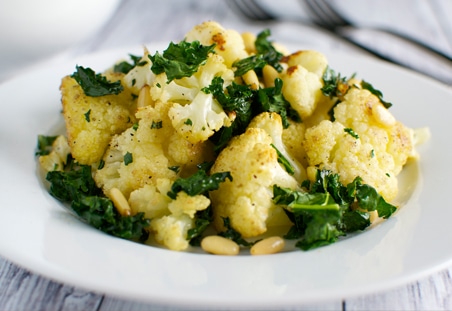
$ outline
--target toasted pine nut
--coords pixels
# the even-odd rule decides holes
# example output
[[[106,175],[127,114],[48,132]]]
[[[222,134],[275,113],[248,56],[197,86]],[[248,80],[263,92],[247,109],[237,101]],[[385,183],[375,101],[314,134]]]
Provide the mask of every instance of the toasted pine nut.
[[[113,202],[115,207],[119,213],[123,216],[130,216],[131,214],[131,209],[128,202],[122,192],[117,188],[113,188],[109,190],[110,198]]]
[[[275,79],[279,77],[279,74],[277,70],[273,67],[269,65],[265,65],[262,71],[264,83],[265,87],[274,87],[275,85],[274,83]]]
[[[245,46],[245,50],[250,54],[254,54],[256,52],[255,45],[256,36],[253,33],[249,32],[245,32],[241,34]]]
[[[257,76],[254,70],[249,70],[249,71],[244,74],[243,73],[242,79],[244,80],[245,84],[249,85],[251,89],[256,90],[259,88],[259,81]]]
[[[219,236],[206,236],[201,242],[201,248],[206,252],[218,255],[237,255],[239,252],[239,245],[235,242],[229,239]]]
[[[272,254],[280,252],[284,247],[285,245],[285,240],[278,236],[274,236],[272,237],[266,238],[258,242],[251,247],[250,251],[251,255],[261,255]]]
[[[148,85],[144,85],[141,89],[138,96],[137,103],[137,107],[140,108],[151,105],[152,101],[150,93],[150,88]]]

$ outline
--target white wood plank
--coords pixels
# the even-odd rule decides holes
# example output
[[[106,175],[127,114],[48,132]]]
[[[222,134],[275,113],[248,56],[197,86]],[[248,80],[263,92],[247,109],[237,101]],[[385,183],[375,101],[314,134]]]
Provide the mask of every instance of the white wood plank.
[[[238,310],[220,306],[219,305],[214,308],[210,307],[203,307],[187,305],[183,307],[165,306],[149,304],[145,304],[131,301],[123,300],[108,296],[107,295],[98,311],[142,311],[146,310],[155,311],[206,311],[210,310],[221,311]],[[284,310],[299,311],[343,311],[343,306],[342,301],[333,302],[296,306],[288,308],[284,308]],[[253,308],[246,308],[240,309],[239,310],[246,310],[253,311]]]
[[[368,295],[354,299],[347,299],[345,303],[345,308],[347,311],[372,310],[378,311],[415,310],[452,310],[452,289],[451,268],[435,274],[429,277],[383,293],[379,293],[372,295]]]
[[[31,273],[1,258],[0,259],[0,310],[4,311],[29,310],[63,310],[84,311],[97,310],[102,300],[102,296],[58,283]]]

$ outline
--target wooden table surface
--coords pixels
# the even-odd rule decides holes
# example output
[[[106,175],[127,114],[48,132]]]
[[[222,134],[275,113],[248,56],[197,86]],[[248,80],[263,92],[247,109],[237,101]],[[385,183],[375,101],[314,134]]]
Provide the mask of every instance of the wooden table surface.
[[[216,20],[226,27],[257,32],[265,27],[271,27],[274,40],[294,42],[304,46],[323,49],[334,49],[356,53],[365,53],[340,39],[316,28],[308,27],[297,20],[253,23],[243,18],[224,1],[220,0],[200,1],[164,1],[124,0],[109,22],[97,33],[82,43],[65,52],[61,57],[66,58],[84,53],[124,46],[133,46],[159,41],[179,40],[194,25],[206,20]],[[0,310],[167,310],[181,310],[174,307],[150,304],[120,299],[110,295],[91,292],[66,284],[58,283],[33,273],[0,257]],[[401,0],[397,1],[387,0],[366,3],[373,6],[370,10],[359,0],[344,0],[341,4],[350,18],[362,23],[371,22],[392,26],[403,32],[414,35],[450,56],[452,55],[452,0]],[[370,293],[363,296],[305,306],[295,306],[292,310],[452,310],[452,266],[400,287],[377,293]],[[278,0],[279,5],[294,5],[290,1]],[[393,42],[391,47],[397,48],[397,43]],[[280,16],[285,17],[284,12],[279,12]],[[379,45],[378,38],[373,38]]]

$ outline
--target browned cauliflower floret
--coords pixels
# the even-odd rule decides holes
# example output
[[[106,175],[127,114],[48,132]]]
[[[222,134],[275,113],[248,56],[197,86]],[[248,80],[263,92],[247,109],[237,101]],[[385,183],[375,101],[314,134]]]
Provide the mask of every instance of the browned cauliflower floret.
[[[189,241],[187,238],[188,230],[195,227],[195,215],[197,211],[204,210],[210,205],[210,201],[206,196],[200,195],[190,196],[183,191],[178,193],[176,199],[167,203],[165,208],[160,211],[163,214],[152,218],[150,228],[154,235],[154,239],[160,244],[170,249],[179,251],[187,249],[189,246]]]
[[[64,165],[66,165],[67,160],[70,153],[70,149],[68,145],[66,137],[60,134],[55,140],[52,145],[52,150],[49,154],[40,156],[39,159],[40,166],[44,169],[45,172],[54,171],[54,170],[61,171],[64,169]]]
[[[136,107],[135,101],[131,93],[126,89],[117,95],[108,95],[97,97],[91,97],[86,95],[78,83],[69,76],[65,76],[62,81],[61,88],[63,112],[66,123],[67,136],[72,155],[80,164],[92,164],[98,162],[102,157],[113,135],[120,133],[131,126],[135,120],[134,114]],[[122,79],[123,74],[119,73],[111,73],[106,75],[107,79],[111,81],[117,81]]]
[[[229,145],[220,153],[210,173],[229,171],[233,178],[232,182],[228,180],[220,184],[219,189],[210,193],[213,206],[215,227],[220,231],[224,230],[223,218],[229,217],[231,226],[245,237],[254,237],[264,233],[269,225],[281,225],[289,223],[281,208],[272,202],[273,192],[273,185],[295,189],[299,186],[297,180],[286,171],[278,162],[278,156],[275,148],[271,146],[273,140],[266,130],[261,128],[249,127],[245,133],[232,139]],[[278,126],[282,128],[280,117]]]
[[[248,57],[242,35],[235,30],[231,29],[226,29],[218,23],[213,21],[207,21],[196,26],[186,34],[185,40],[189,42],[198,41],[203,45],[209,45],[216,44],[215,48],[215,52],[220,55],[225,59],[225,64],[230,68],[235,61]]]
[[[285,57],[288,67],[281,76],[283,83],[282,91],[284,96],[291,105],[298,113],[303,120],[311,116],[317,108],[318,103],[324,96],[321,91],[323,84],[322,76],[327,67],[327,61],[324,55],[315,51],[299,51]]]
[[[181,173],[186,169],[190,170],[198,164],[207,160],[205,155],[210,155],[209,144],[192,144],[182,140],[172,126],[168,116],[168,110],[171,105],[167,103],[158,102],[153,106],[147,106],[138,110],[136,116],[139,121],[135,126],[128,129],[122,133],[113,137],[103,159],[105,164],[102,168],[95,171],[94,177],[98,186],[102,187],[106,194],[113,187],[120,189],[127,199],[131,192],[142,187],[147,184],[153,184],[160,178],[166,178],[173,181],[178,177],[173,167],[177,167]]]
[[[393,200],[397,194],[397,176],[407,161],[413,154],[413,138],[412,130],[406,127],[396,120],[393,116],[382,104],[376,96],[372,95],[369,91],[356,88],[352,88],[345,96],[343,101],[334,109],[335,122],[324,120],[319,124],[306,130],[304,145],[306,151],[308,163],[308,177],[314,181],[316,168],[327,169],[340,174],[341,182],[345,184],[352,182],[355,177],[360,176],[364,182],[373,186],[389,201]]]

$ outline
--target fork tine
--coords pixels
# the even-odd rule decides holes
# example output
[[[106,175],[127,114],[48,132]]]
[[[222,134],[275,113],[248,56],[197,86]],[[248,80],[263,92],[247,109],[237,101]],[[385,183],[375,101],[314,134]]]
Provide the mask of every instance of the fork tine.
[[[351,23],[338,14],[330,5],[327,0],[304,0],[304,4],[305,4],[308,10],[313,16],[313,22],[320,26],[324,27],[331,30],[339,26],[347,26]]]
[[[226,1],[231,7],[242,15],[249,19],[256,20],[261,20],[261,21],[274,19],[273,15],[267,12],[254,0],[234,0],[230,1]]]

